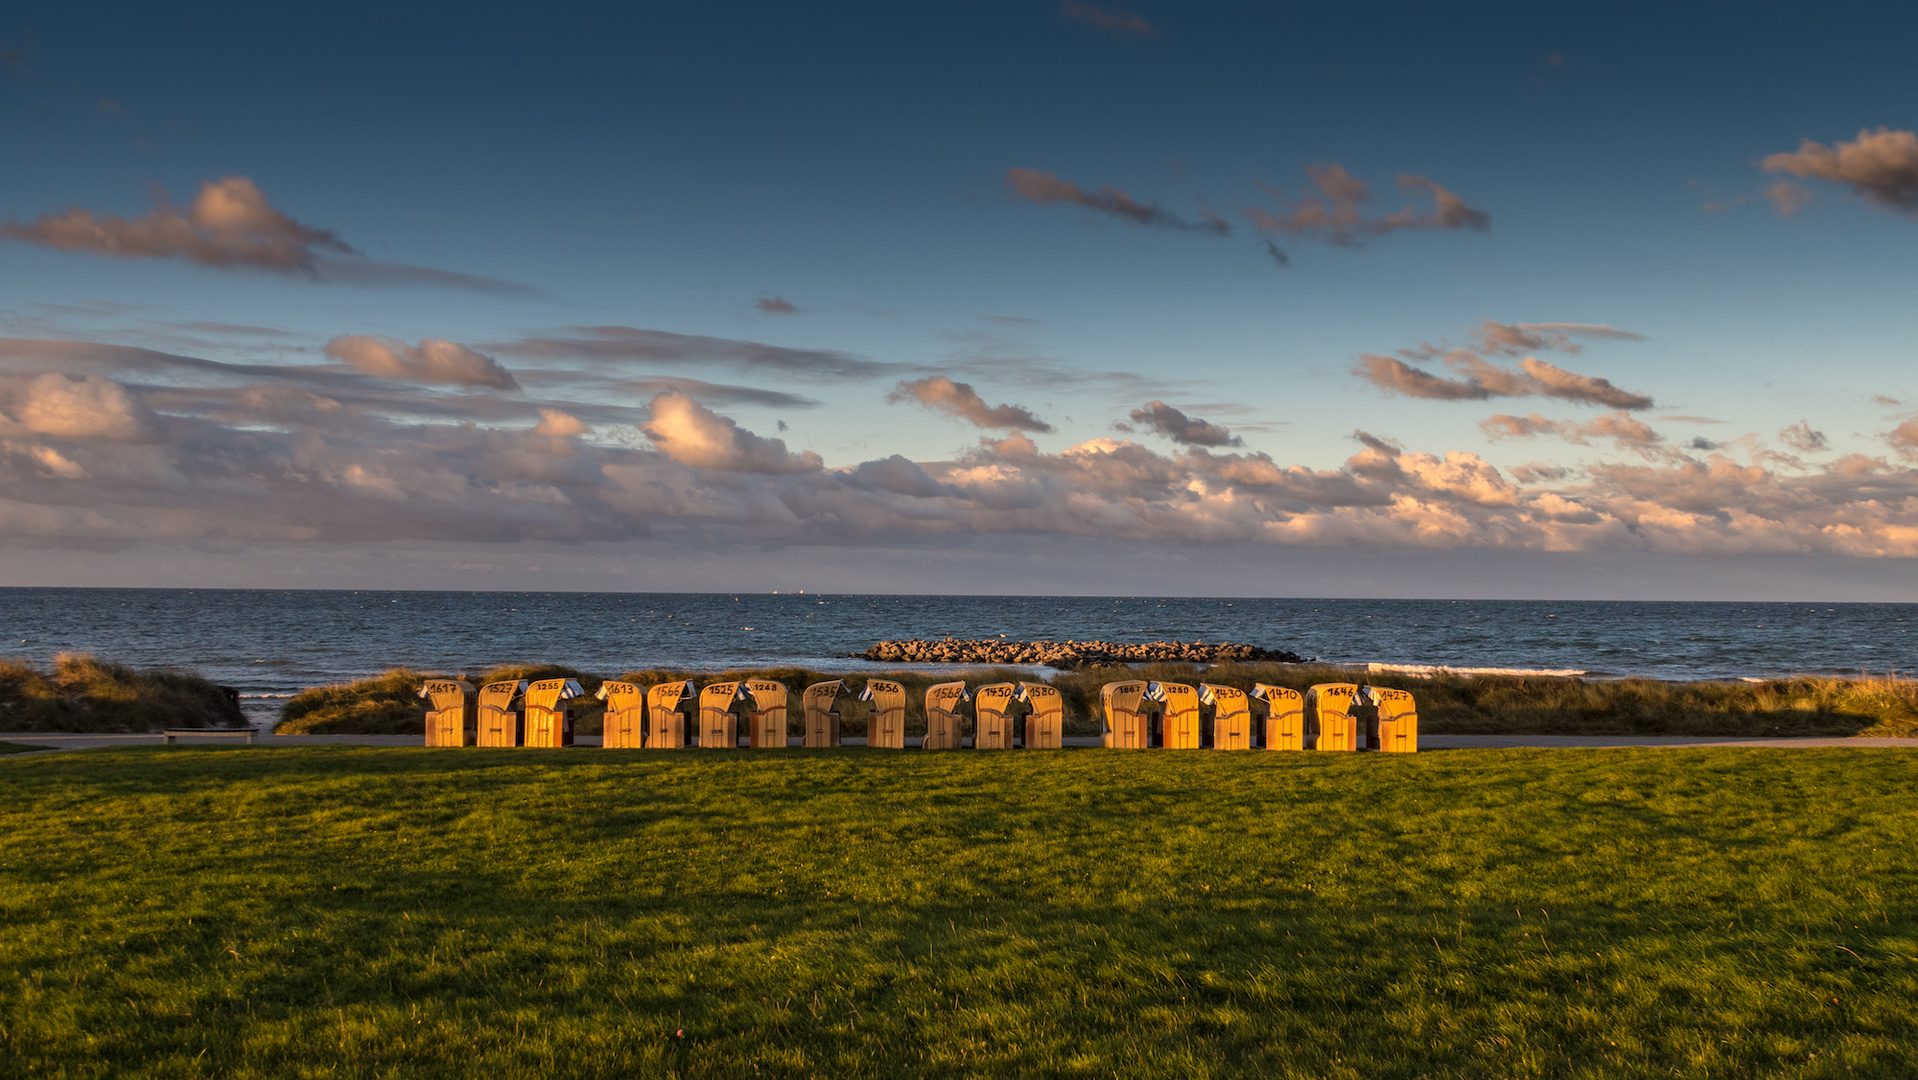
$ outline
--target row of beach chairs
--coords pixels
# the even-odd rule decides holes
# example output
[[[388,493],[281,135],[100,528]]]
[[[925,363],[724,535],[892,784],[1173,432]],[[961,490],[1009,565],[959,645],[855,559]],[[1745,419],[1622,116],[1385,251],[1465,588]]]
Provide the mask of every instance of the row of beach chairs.
[[[1417,752],[1418,730],[1415,702],[1406,691],[1341,683],[1317,684],[1304,692],[1257,683],[1251,693],[1221,685],[1122,680],[1102,687],[1103,747],[1133,749],[1287,750]],[[595,695],[606,702],[602,747],[612,749],[737,748],[743,735],[752,749],[788,747],[788,688],[775,680],[716,682],[697,689],[689,679],[643,687],[631,682],[606,681]],[[575,679],[494,682],[477,688],[462,680],[428,680],[419,695],[427,699],[426,746],[560,747],[573,745],[574,711],[584,703],[584,690]],[[956,749],[965,746],[963,704],[972,703],[972,745],[975,749],[1058,749],[1063,747],[1063,700],[1057,689],[1042,682],[998,683],[969,691],[963,681],[937,684],[926,690],[924,749]],[[867,727],[867,746],[904,749],[907,691],[897,682],[872,678],[857,699],[871,704]],[[804,723],[801,746],[819,748],[841,746],[839,704],[849,692],[841,679],[809,684],[801,696]],[[1255,725],[1255,703],[1264,722]]]

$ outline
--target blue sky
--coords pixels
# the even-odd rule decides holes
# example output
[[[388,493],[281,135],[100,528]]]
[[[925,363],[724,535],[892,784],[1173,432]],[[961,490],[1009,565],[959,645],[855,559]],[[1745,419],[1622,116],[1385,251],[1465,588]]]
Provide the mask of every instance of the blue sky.
[[[1918,386],[1911,355],[1918,203],[1917,82],[1904,55],[1918,16],[1876,8],[1642,7],[1568,13],[1523,7],[1029,4],[458,8],[415,5],[38,6],[0,18],[0,381],[0,580],[8,583],[757,588],[1101,591],[1918,599]],[[236,182],[257,220],[224,234],[189,209],[204,186]],[[1309,171],[1346,229],[1313,228]],[[1370,200],[1340,202],[1342,176],[1368,185]]]

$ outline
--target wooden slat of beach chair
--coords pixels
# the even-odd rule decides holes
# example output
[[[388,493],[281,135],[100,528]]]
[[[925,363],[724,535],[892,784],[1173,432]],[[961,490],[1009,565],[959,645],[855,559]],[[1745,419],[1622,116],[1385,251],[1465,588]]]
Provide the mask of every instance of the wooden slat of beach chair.
[[[512,702],[524,692],[526,684],[523,680],[490,683],[481,688],[478,695],[477,720],[479,746],[488,747],[516,747],[522,744],[523,734],[520,713],[511,709]]]
[[[699,746],[704,749],[736,749],[738,744],[738,716],[733,710],[734,703],[741,698],[741,685],[736,682],[710,684],[701,689],[699,695]]]
[[[1316,734],[1314,749],[1318,751],[1356,751],[1358,746],[1356,721],[1351,712],[1357,685],[1348,683],[1315,684],[1306,692],[1306,719]]]
[[[1268,714],[1265,721],[1265,750],[1304,750],[1306,746],[1305,697],[1299,692],[1289,688],[1256,683],[1253,696],[1267,704]]]
[[[1380,733],[1380,751],[1396,753],[1416,753],[1418,749],[1418,719],[1413,694],[1403,690],[1374,687],[1374,693],[1379,701]]]
[[[868,720],[867,746],[903,750],[906,704],[906,690],[901,684],[886,680],[869,680],[861,698],[872,702]]]
[[[1191,685],[1163,682],[1158,684],[1163,696],[1162,747],[1169,749],[1199,749],[1203,745],[1197,689]]]
[[[927,731],[921,745],[925,749],[957,749],[963,746],[963,717],[958,710],[966,695],[965,682],[949,682],[930,686],[925,695],[925,709],[927,720]]]
[[[688,709],[697,698],[690,682],[682,680],[654,685],[647,692],[647,722],[644,745],[650,749],[681,749],[688,745]]]
[[[1030,749],[1061,749],[1063,745],[1063,698],[1057,688],[1041,683],[1020,682],[1018,696],[1031,710],[1025,720],[1025,748]]]
[[[1232,687],[1213,684],[1200,684],[1200,703],[1209,705],[1214,713],[1211,721],[1212,747],[1219,750],[1250,750],[1252,745],[1252,732],[1250,700],[1245,692]]]
[[[1015,745],[1016,705],[1017,685],[1010,683],[1000,683],[979,688],[973,695],[975,716],[974,745],[975,749],[1012,749]]]
[[[621,749],[638,748],[643,745],[645,706],[645,691],[636,684],[610,680],[603,683],[595,696],[607,702],[602,728],[602,749]]]
[[[805,719],[805,729],[802,745],[807,748],[821,748],[840,746],[840,715],[834,706],[844,691],[843,680],[831,680],[810,685],[806,688],[802,700]]]
[[[773,680],[749,680],[744,686],[754,705],[749,715],[749,745],[754,749],[787,748],[788,690],[784,684]]]
[[[1145,749],[1150,744],[1146,716],[1139,710],[1147,685],[1144,681],[1125,681],[1105,684],[1101,691],[1102,704],[1105,714],[1105,726],[1102,743],[1108,748]]]

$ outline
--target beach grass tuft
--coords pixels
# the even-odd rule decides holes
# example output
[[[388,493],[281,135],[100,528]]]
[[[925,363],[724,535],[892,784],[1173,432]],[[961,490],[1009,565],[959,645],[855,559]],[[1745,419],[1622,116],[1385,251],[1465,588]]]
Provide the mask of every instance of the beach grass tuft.
[[[1903,750],[1448,751],[1416,755],[1068,752],[470,750],[199,747],[103,750],[0,761],[0,1076],[313,1077],[1529,1077],[1909,1077],[1918,1067],[1918,813],[1909,795],[1918,753]]]
[[[136,670],[83,654],[64,653],[55,657],[50,671],[23,659],[0,659],[0,730],[19,732],[146,732],[171,727],[216,727],[245,726],[245,718],[226,690],[192,672],[172,669]]]

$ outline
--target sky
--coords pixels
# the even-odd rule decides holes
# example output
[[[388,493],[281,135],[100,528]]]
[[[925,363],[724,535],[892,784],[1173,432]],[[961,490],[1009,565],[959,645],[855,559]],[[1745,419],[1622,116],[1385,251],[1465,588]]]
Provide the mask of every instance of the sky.
[[[1918,9],[1744,5],[1539,6],[1119,4],[1038,0],[936,5],[32,4],[0,13],[0,585],[1887,600],[1918,601],[1918,72],[1907,60]]]

